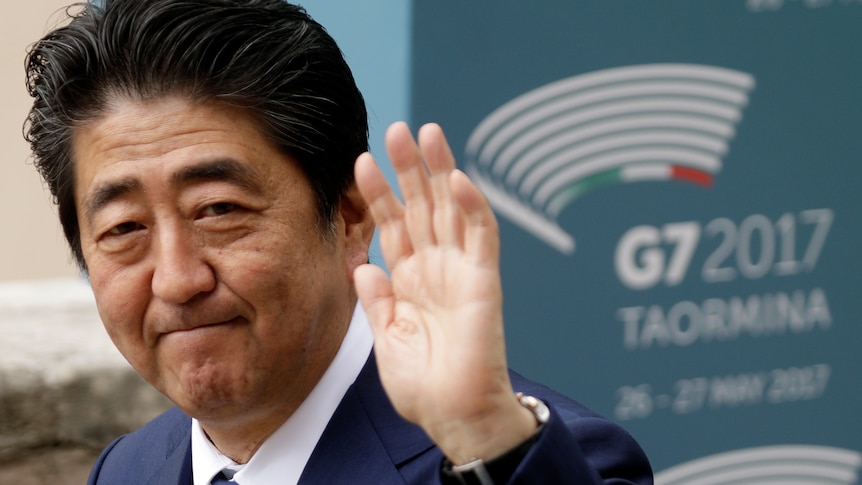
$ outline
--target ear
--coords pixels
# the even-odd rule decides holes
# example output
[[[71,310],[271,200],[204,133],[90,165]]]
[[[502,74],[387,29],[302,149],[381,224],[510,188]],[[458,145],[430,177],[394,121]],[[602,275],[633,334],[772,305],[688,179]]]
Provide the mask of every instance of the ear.
[[[354,182],[342,197],[339,207],[339,215],[343,222],[344,250],[344,259],[348,276],[352,279],[353,271],[359,266],[368,262],[368,252],[374,234],[375,226],[371,213],[365,200]]]

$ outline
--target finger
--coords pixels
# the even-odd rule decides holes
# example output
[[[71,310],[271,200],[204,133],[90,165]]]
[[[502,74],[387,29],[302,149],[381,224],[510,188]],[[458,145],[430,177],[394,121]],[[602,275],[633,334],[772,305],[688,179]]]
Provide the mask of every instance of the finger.
[[[441,127],[435,123],[429,123],[422,126],[419,131],[418,136],[422,154],[431,174],[443,173],[447,174],[455,169],[456,165],[454,157]]]
[[[488,201],[475,184],[462,172],[456,169],[451,174],[449,179],[452,192],[466,220],[464,235],[464,244],[465,252],[479,264],[487,268],[496,270],[499,265],[499,255],[500,247],[499,226]]]
[[[366,312],[375,340],[375,345],[386,340],[382,337],[387,327],[394,317],[394,298],[390,280],[382,268],[371,264],[365,264],[357,267],[354,271],[353,277],[359,299]]]
[[[436,124],[425,124],[419,131],[419,147],[430,173],[430,185],[433,198],[433,226],[436,239],[439,244],[461,247],[463,243],[464,220],[459,207],[453,197],[450,189],[449,176],[455,168],[455,159],[440,126]]]
[[[406,228],[404,218],[404,208],[394,193],[371,155],[366,152],[358,157],[354,168],[357,187],[368,205],[370,212],[379,230],[379,240],[384,259],[389,268],[394,268],[400,260],[412,254],[413,250]]]
[[[418,148],[406,124],[402,122],[398,122],[391,125],[386,133],[386,143],[388,152],[397,176],[398,181],[404,201],[406,228],[414,249],[435,243],[432,225],[433,202],[431,198],[427,171]]]

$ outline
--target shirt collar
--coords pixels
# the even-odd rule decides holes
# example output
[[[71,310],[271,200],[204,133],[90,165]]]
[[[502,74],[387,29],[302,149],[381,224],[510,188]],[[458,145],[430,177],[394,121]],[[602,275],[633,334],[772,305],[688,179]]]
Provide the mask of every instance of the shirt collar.
[[[297,482],[319,439],[347,390],[357,378],[369,355],[373,344],[373,338],[363,307],[357,302],[348,330],[337,353],[329,367],[306,399],[288,420],[267,439],[245,465],[238,465],[220,452],[208,439],[196,419],[192,419],[192,453],[193,485],[209,485],[214,476],[224,469],[238,470],[233,478],[241,485],[293,484]]]

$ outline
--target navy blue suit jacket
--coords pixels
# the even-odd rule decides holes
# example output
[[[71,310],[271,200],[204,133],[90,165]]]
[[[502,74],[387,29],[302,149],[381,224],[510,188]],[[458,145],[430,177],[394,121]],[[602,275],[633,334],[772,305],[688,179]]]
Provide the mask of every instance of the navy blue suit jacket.
[[[300,484],[439,484],[442,454],[421,428],[402,419],[393,408],[380,383],[375,360],[372,354],[356,381],[347,392],[325,430],[300,478]],[[512,373],[514,390],[541,398],[551,407],[551,419],[516,471],[510,483],[539,484],[622,484],[627,483],[652,484],[652,473],[646,456],[630,435],[617,425],[593,413],[581,405],[549,389]],[[175,408],[163,414],[135,432],[117,439],[105,449],[95,464],[88,483],[92,485],[191,485],[191,418]]]

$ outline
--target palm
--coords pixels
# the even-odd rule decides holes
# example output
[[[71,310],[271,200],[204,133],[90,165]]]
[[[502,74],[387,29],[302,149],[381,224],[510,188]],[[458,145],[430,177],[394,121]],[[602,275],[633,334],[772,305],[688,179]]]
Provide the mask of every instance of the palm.
[[[391,279],[379,268],[367,265],[359,268],[355,275],[357,289],[374,328],[376,354],[383,384],[394,405],[405,418],[432,429],[437,423],[464,420],[483,413],[496,396],[510,394],[511,390],[506,369],[502,319],[502,301],[498,263],[499,246],[496,222],[486,201],[463,173],[454,170],[454,161],[439,127],[427,127],[420,131],[418,149],[404,125],[394,125],[387,134],[387,144],[404,198],[404,205],[396,198],[369,156],[360,157],[357,163],[357,183],[380,229],[381,249],[391,272]]]
[[[417,252],[399,263],[392,269],[392,282],[395,305],[393,318],[384,339],[378,340],[377,353],[384,382],[391,396],[407,419],[419,420],[423,410],[414,408],[427,406],[429,414],[447,413],[446,404],[453,402],[451,396],[466,397],[478,392],[482,393],[483,377],[496,369],[489,369],[488,361],[502,343],[498,308],[501,304],[499,293],[488,289],[498,287],[489,271],[473,266],[468,256],[455,250],[428,248]],[[444,402],[435,402],[434,396],[446,396]],[[497,370],[506,370],[501,364]]]

